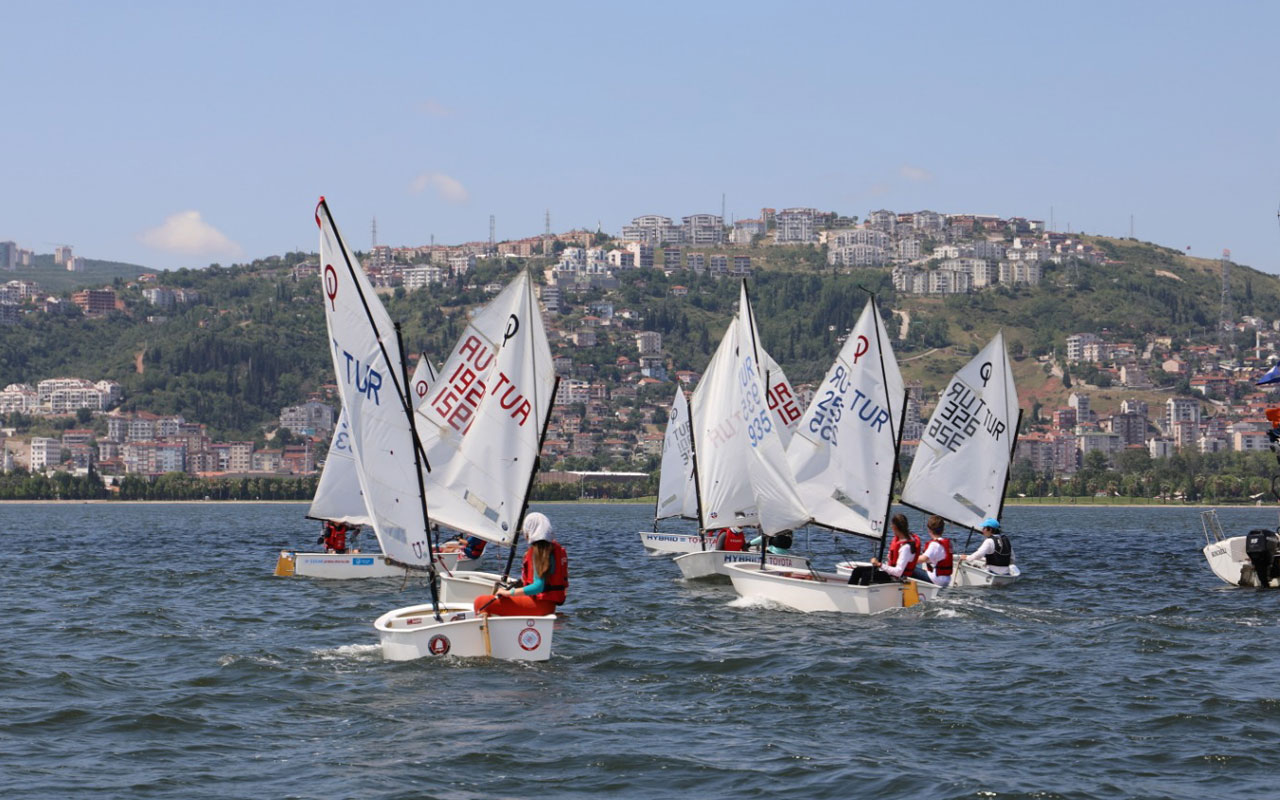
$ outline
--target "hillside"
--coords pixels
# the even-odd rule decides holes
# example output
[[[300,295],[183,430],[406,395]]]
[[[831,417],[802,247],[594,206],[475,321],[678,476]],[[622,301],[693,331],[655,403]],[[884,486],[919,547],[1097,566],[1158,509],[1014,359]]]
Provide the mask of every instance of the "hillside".
[[[56,294],[87,288],[95,288],[111,284],[118,278],[125,281],[130,281],[151,270],[141,266],[120,262],[85,259],[85,270],[78,272],[71,272],[54,263],[54,256],[49,254],[35,255],[32,266],[4,273],[4,280],[17,280],[30,281],[39,285],[45,294]]]
[[[831,271],[817,258],[772,260],[766,248],[749,250],[758,266],[750,287],[764,343],[795,383],[819,380],[837,350],[842,333],[855,322],[869,290],[877,292],[891,332],[907,331],[894,344],[906,377],[934,390],[999,328],[1006,331],[1025,407],[1062,405],[1068,391],[1050,358],[1071,333],[1105,330],[1120,341],[1156,332],[1205,342],[1215,337],[1220,285],[1217,261],[1188,258],[1170,249],[1142,242],[1089,237],[1114,260],[1109,264],[1047,264],[1041,286],[990,287],[965,296],[903,296],[893,291],[888,268]],[[199,302],[161,313],[143,300],[140,286],[119,287],[127,311],[101,319],[28,313],[16,325],[0,326],[0,386],[63,376],[118,380],[126,392],[125,408],[180,414],[209,426],[214,437],[253,437],[286,406],[331,382],[318,280],[294,280],[291,268],[312,256],[292,253],[244,265],[160,273],[157,285],[196,289]],[[552,320],[553,329],[570,333],[581,327],[588,302],[608,301],[643,318],[629,327],[601,329],[598,346],[579,348],[552,335],[556,351],[571,356],[580,375],[618,382],[624,375],[615,365],[620,355],[635,360],[634,330],[661,331],[671,369],[703,370],[737,302],[738,285],[731,280],[649,269],[620,272],[621,287],[567,298],[569,311]],[[445,286],[409,293],[399,288],[386,296],[390,314],[403,322],[407,347],[442,361],[458,335],[465,311],[488,298],[482,290]],[[1236,264],[1231,277],[1235,316],[1254,314],[1271,320],[1280,308],[1280,279]],[[495,259],[483,262],[467,280],[473,287],[507,279],[527,261]],[[1113,389],[1099,393],[1100,410],[1135,393]],[[677,283],[688,287],[688,297],[672,297],[670,290]],[[531,261],[539,280],[546,260]]]

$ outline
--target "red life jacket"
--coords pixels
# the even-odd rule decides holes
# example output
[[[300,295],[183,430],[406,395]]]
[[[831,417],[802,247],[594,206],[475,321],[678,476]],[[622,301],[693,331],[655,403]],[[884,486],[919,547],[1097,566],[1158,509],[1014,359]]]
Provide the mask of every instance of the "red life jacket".
[[[464,545],[461,550],[462,557],[473,560],[480,558],[483,553],[487,543],[486,540],[476,537],[469,536],[465,538]]]
[[[340,552],[346,549],[346,527],[338,524],[332,524],[329,529],[326,535],[326,547],[336,552]]]
[[[565,602],[568,585],[568,560],[566,551],[558,541],[552,541],[552,562],[551,573],[546,577],[544,591],[532,596],[538,599],[547,600],[559,605]],[[532,554],[533,550],[531,546],[525,553],[522,564],[522,583],[527,586],[535,581],[535,577]]]
[[[898,560],[898,552],[901,545],[908,542],[914,556],[907,564],[901,576],[902,581],[908,579],[921,553],[920,541],[918,535],[912,533],[909,540],[900,539],[896,537],[890,542],[888,566],[896,567]]]
[[[745,536],[743,532],[729,529],[724,529],[723,534],[723,543],[721,549],[730,552],[739,552],[745,549]]]
[[[949,538],[943,537],[934,540],[944,548],[944,557],[934,565],[934,571],[937,576],[948,576],[953,574],[953,567],[952,544]]]

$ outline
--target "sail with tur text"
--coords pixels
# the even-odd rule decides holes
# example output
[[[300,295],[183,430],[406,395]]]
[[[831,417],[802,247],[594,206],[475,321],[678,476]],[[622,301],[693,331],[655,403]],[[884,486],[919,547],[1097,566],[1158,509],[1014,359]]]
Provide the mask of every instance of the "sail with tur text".
[[[394,326],[355,257],[347,248],[323,198],[316,208],[316,222],[320,229],[321,280],[326,322],[337,383],[346,415],[358,480],[375,533],[386,557],[410,566],[428,566],[431,560],[420,480],[421,472],[415,450],[403,377],[403,361]]]
[[[891,494],[905,397],[904,383],[874,300],[869,300],[832,366],[820,384],[786,452],[802,498],[818,524],[874,538],[882,538]]]
[[[689,405],[682,388],[678,386],[669,414],[663,445],[655,520],[679,517],[694,519],[698,518],[697,494],[694,482],[694,457],[689,414]]]
[[[999,517],[1018,421],[1018,398],[1002,332],[998,332],[982,351],[956,373],[946,387],[922,435],[918,449],[901,494],[901,501],[971,529],[978,529],[986,517]]]
[[[507,546],[514,541],[530,478],[537,463],[542,430],[551,404],[555,378],[550,348],[530,277],[523,272],[493,301],[473,316],[448,361],[418,407],[418,433],[432,467],[426,490],[434,522]]]

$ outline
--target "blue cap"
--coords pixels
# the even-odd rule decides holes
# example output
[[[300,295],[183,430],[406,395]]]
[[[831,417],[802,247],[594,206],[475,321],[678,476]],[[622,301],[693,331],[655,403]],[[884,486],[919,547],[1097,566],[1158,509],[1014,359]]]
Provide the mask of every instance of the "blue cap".
[[[999,520],[992,518],[986,518],[982,523],[981,528],[992,528],[999,530],[1001,526]]]

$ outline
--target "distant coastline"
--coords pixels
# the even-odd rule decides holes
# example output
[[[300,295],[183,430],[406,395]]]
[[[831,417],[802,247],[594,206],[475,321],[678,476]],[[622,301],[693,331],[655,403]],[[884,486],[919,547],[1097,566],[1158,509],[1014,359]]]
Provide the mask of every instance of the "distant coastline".
[[[1276,510],[1280,507],[1272,502],[1257,504],[1231,503],[1177,503],[1139,498],[1128,498],[1055,497],[1051,498],[1008,498],[1005,506],[1040,507],[1048,508],[1080,506],[1126,508],[1183,508],[1188,509],[1231,508],[1246,509],[1251,508]],[[0,506],[24,504],[33,505],[65,505],[82,504],[105,505],[201,505],[230,504],[305,505],[309,500],[128,500],[103,499],[0,499]],[[624,499],[585,499],[531,501],[531,505],[653,505],[654,497]]]

